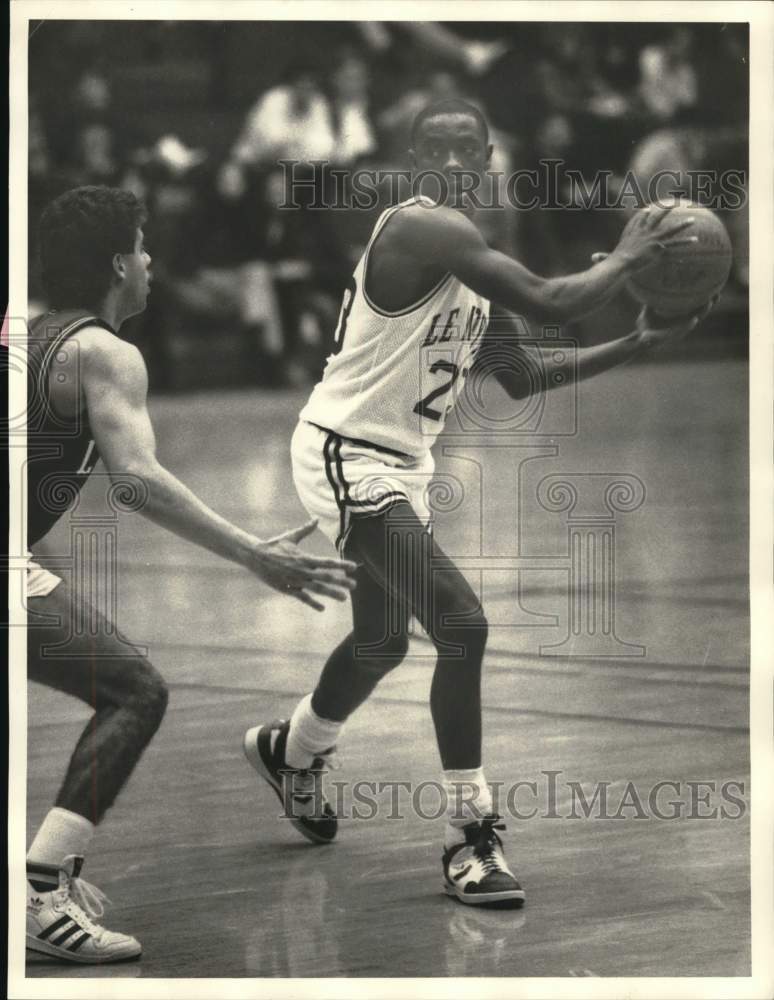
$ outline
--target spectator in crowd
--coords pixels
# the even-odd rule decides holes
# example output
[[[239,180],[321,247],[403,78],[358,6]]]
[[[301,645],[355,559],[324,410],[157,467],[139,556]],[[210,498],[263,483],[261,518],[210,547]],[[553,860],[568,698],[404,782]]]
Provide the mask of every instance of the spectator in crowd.
[[[70,132],[68,171],[68,185],[72,187],[91,184],[102,184],[113,186],[120,183],[123,171],[121,157],[116,148],[115,135],[111,112],[111,89],[106,77],[96,69],[87,69],[76,81],[72,95],[69,126]]]
[[[331,81],[332,95],[332,115],[334,123],[333,146],[330,156],[335,165],[350,165],[374,153],[377,145],[369,110],[369,74],[365,62],[354,54],[346,54],[333,72]]]
[[[351,263],[340,234],[324,213],[307,210],[312,198],[323,194],[325,172],[313,168],[310,161],[327,161],[334,167],[351,166],[377,151],[377,144],[369,110],[369,74],[366,64],[352,51],[339,54],[326,89],[308,65],[295,65],[286,76],[286,82],[266,92],[254,105],[219,177],[219,195],[235,207],[242,254],[234,271],[237,308],[255,358],[253,369],[275,384],[307,382],[311,376],[309,359],[317,370],[324,345],[323,325],[328,326],[336,308],[326,288],[333,284],[337,298]],[[301,206],[293,210],[281,210],[287,191],[277,160],[295,160],[294,178],[315,184],[292,198]]]
[[[676,26],[664,42],[643,47],[639,57],[640,74],[639,95],[648,113],[659,122],[668,122],[696,104],[698,95],[696,74],[692,61],[693,36],[690,29],[684,26]]]
[[[102,74],[95,70],[88,70],[81,75],[77,82],[74,93],[75,104],[82,115],[89,117],[103,115],[108,113],[111,102],[111,93],[108,81]]]
[[[73,183],[78,186],[86,184],[104,184],[112,187],[118,182],[121,169],[114,150],[113,133],[108,125],[100,123],[92,123],[84,126],[76,137],[74,171]]]
[[[279,159],[290,159],[304,162],[329,159],[334,150],[335,138],[330,105],[313,70],[305,64],[293,66],[287,73],[284,82],[263,94],[249,112],[241,132],[221,173],[220,190],[227,197],[237,197],[243,193],[246,185],[245,168],[259,169],[274,165]]]

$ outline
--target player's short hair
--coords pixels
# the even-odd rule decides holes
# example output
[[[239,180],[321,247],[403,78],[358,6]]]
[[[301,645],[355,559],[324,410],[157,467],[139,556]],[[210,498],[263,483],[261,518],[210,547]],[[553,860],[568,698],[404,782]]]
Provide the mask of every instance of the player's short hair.
[[[146,218],[145,208],[132,192],[104,186],[84,186],[64,192],[47,206],[41,217],[38,229],[38,250],[42,282],[50,306],[54,308],[96,307],[102,302],[110,287],[113,275],[112,258],[117,253],[129,254],[134,250],[138,228],[142,226]]]
[[[465,114],[475,119],[483,134],[485,145],[489,140],[489,131],[488,124],[482,112],[475,105],[460,99],[451,98],[433,102],[429,104],[418,113],[413,122],[411,129],[410,139],[412,147],[416,147],[421,127],[427,120],[446,114]]]

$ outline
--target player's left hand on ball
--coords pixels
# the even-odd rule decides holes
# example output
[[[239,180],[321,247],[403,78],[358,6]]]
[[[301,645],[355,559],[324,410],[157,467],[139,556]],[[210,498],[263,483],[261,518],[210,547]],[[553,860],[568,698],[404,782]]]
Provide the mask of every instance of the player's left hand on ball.
[[[647,306],[642,309],[637,320],[637,330],[644,346],[655,346],[669,339],[678,339],[686,335],[691,331],[704,319],[714,306],[720,296],[716,295],[695,313],[686,316],[678,317],[670,317],[664,316]]]
[[[298,543],[314,531],[318,521],[312,520],[306,524],[259,543],[252,552],[248,567],[262,580],[277,591],[290,595],[318,611],[324,611],[324,605],[311,595],[315,594],[343,602],[356,585],[353,577],[358,565],[351,561],[332,558],[322,558],[304,552],[298,548]]]

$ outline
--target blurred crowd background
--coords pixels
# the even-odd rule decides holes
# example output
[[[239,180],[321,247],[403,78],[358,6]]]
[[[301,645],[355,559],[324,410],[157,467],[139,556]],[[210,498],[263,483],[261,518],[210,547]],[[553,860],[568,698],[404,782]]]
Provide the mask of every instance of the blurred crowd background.
[[[149,22],[47,21],[31,25],[29,138],[30,310],[46,307],[36,270],[34,230],[45,202],[68,188],[87,183],[129,187],[146,201],[150,215],[145,234],[153,260],[154,283],[148,311],[125,328],[147,356],[154,389],[170,390],[229,384],[298,385],[317,380],[330,346],[343,288],[384,203],[369,211],[279,210],[286,189],[277,159],[328,160],[333,168],[404,168],[409,128],[416,111],[433,99],[459,96],[477,103],[492,125],[496,170],[532,169],[540,158],[555,158],[590,180],[604,170],[619,180],[630,170],[643,186],[657,170],[747,170],[748,28],[740,24],[312,22]],[[543,275],[585,269],[592,251],[612,249],[626,220],[626,210],[503,210],[485,214],[488,239]],[[732,237],[736,259],[729,284],[702,337],[702,349],[723,356],[747,349],[747,211],[720,212]],[[621,300],[587,322],[586,336],[599,341],[627,331],[636,314],[635,304]]]

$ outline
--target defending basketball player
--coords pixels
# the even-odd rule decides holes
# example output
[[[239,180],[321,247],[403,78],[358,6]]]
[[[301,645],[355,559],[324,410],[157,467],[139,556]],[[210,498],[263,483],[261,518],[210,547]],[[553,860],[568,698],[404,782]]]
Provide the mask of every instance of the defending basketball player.
[[[559,278],[541,278],[484,242],[458,185],[463,170],[481,177],[487,170],[492,152],[486,123],[477,109],[457,100],[426,107],[413,124],[411,157],[415,170],[441,172],[449,188],[445,205],[415,197],[382,213],[345,293],[332,356],[301,414],[292,443],[293,476],[302,503],[343,555],[358,563],[357,588],[352,594],[353,630],[328,657],[314,691],[299,702],[289,721],[278,720],[249,730],[243,743],[248,760],[290,809],[295,827],[310,840],[329,843],[338,831],[336,818],[327,802],[319,806],[321,775],[346,720],[408,653],[410,616],[416,616],[437,649],[430,699],[448,805],[442,865],[445,891],[466,904],[522,904],[525,893],[505,860],[498,831],[505,826],[496,814],[482,764],[481,670],[487,639],[487,622],[475,592],[430,532],[426,490],[434,469],[431,449],[485,341],[490,299],[515,312],[550,321],[577,319],[610,299],[631,275],[671,247],[692,242],[689,219],[670,224],[667,211],[653,210],[588,271]],[[586,378],[626,361],[655,342],[688,330],[699,318],[660,330],[644,312],[634,332],[616,341],[578,351],[577,378]],[[508,393],[518,397],[532,390],[521,381],[514,373],[496,372]]]
[[[265,541],[239,528],[212,511],[157,461],[153,428],[146,408],[147,372],[138,349],[118,336],[123,321],[145,309],[150,283],[150,258],[143,245],[143,209],[131,193],[116,189],[88,187],[67,192],[49,206],[42,217],[39,236],[43,276],[53,309],[30,326],[29,413],[43,413],[42,422],[28,433],[28,539],[31,546],[44,537],[61,515],[61,506],[46,501],[64,490],[76,496],[101,456],[113,481],[142,481],[147,496],[140,512],[174,533],[244,567],[268,585],[322,611],[317,595],[344,600],[353,586],[352,563],[304,554],[295,545],[316,528],[314,522]],[[27,948],[72,962],[101,963],[139,956],[142,947],[133,937],[100,927],[104,895],[79,877],[84,855],[95,829],[123,787],[163,718],[168,691],[158,671],[137,651],[117,639],[114,629],[60,579],[30,560],[28,571],[28,678],[83,700],[95,711],[73,753],[53,809],[47,814],[28,851]],[[70,626],[79,615],[99,627],[80,637]],[[46,656],[46,648],[67,642],[67,658]]]

